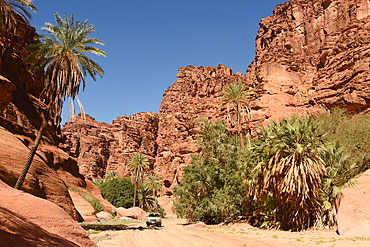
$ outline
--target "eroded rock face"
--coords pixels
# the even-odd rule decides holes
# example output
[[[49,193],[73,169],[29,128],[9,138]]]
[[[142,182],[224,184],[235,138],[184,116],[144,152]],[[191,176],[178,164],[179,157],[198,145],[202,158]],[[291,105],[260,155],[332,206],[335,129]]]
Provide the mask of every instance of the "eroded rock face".
[[[159,124],[157,141],[158,149],[154,171],[164,182],[165,187],[169,189],[166,193],[170,194],[173,186],[181,180],[182,172],[182,167],[191,163],[191,155],[199,150],[195,143],[197,129],[194,119],[208,118],[214,121],[218,119],[226,119],[227,113],[226,106],[223,105],[219,93],[225,86],[234,82],[242,82],[246,83],[246,77],[240,73],[234,73],[230,68],[220,65],[216,68],[212,67],[196,67],[190,66],[183,68],[179,68],[177,79],[172,86],[168,88],[164,94],[160,108],[159,117]],[[243,125],[245,132],[247,131],[248,125]],[[230,128],[236,127],[231,124]]]
[[[50,201],[56,204],[62,208],[77,221],[81,219],[73,204],[68,192],[67,187],[62,179],[58,176],[56,171],[50,167],[48,165],[43,159],[48,159],[44,156],[35,156],[22,188],[22,190],[39,197]],[[23,167],[29,153],[29,149],[18,139],[23,137],[19,137],[0,127],[0,180],[12,186],[15,184]],[[77,166],[75,162],[73,166]]]
[[[0,106],[5,106],[9,104],[9,103],[12,99],[12,90],[13,92],[16,88],[14,84],[12,83],[6,78],[0,75]]]
[[[369,32],[370,28],[369,19],[369,0],[353,0],[303,1],[293,0],[277,6],[274,11],[274,15],[262,19],[256,40],[256,59],[248,68],[248,77],[255,83],[262,85],[266,92],[260,99],[259,105],[264,108],[266,115],[276,118],[283,116],[287,112],[306,112],[308,107],[311,114],[314,106],[317,110],[321,108],[338,106],[353,110],[361,111],[369,108],[369,92],[370,88],[369,79]]]
[[[154,113],[149,112],[135,114],[131,116],[125,116],[119,117],[110,124],[98,122],[90,116],[82,117],[76,117],[72,122],[68,122],[63,128],[63,132],[67,138],[66,142],[70,148],[70,155],[77,158],[81,173],[89,178],[103,178],[106,173],[111,170],[115,170],[122,176],[130,176],[130,172],[128,169],[128,163],[133,153],[139,152],[145,154],[153,167],[157,149],[156,139],[158,126],[158,116]]]
[[[95,246],[92,240],[87,236],[85,232],[64,210],[53,203],[12,188],[0,180],[0,232],[1,246],[68,246],[74,247],[81,246],[85,247],[90,246]]]

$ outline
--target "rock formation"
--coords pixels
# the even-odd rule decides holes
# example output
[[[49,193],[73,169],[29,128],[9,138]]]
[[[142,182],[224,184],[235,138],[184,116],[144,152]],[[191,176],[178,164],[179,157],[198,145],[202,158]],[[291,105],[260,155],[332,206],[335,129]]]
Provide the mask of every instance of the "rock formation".
[[[87,247],[96,245],[89,238],[83,229],[62,209],[53,203],[12,188],[0,180],[0,232],[1,246],[56,246],[75,247],[79,246]]]
[[[258,84],[262,85],[266,93],[262,95],[258,102],[267,116],[271,116],[276,119],[289,112],[312,111],[312,107],[321,108],[327,108],[338,106],[352,110],[361,111],[369,108],[369,46],[369,22],[370,6],[367,0],[348,0],[306,1],[293,0],[276,6],[273,15],[262,19],[256,40],[256,59],[247,69],[249,79]]]
[[[355,236],[360,237],[370,237],[370,227],[369,223],[370,219],[370,169],[356,179],[356,183],[355,186],[342,189],[341,202],[338,211],[337,219],[338,223],[338,233],[341,235],[351,237]]]
[[[16,90],[16,88],[14,84],[12,83],[6,78],[0,75],[0,106],[4,106],[8,104],[9,104],[12,99],[12,91]]]
[[[132,154],[139,152],[145,154],[150,160],[152,172],[156,173],[164,182],[165,187],[171,189],[162,191],[171,194],[172,187],[181,177],[183,165],[190,164],[190,155],[198,150],[194,142],[197,132],[194,120],[199,118],[222,119],[227,115],[226,107],[223,106],[218,94],[226,84],[233,82],[246,82],[246,77],[240,73],[234,74],[232,70],[220,64],[217,68],[211,67],[199,67],[189,66],[185,68],[179,68],[178,79],[164,94],[159,114],[149,112],[119,117],[111,124],[101,123],[88,116],[75,118],[73,122],[68,122],[62,129],[67,138],[67,143],[71,149],[70,154],[78,159],[81,173],[90,178],[100,178],[110,170],[115,170],[122,176],[129,176],[128,162]],[[243,127],[247,129],[249,125],[245,123]],[[230,123],[230,128],[236,127]]]
[[[77,117],[71,122],[65,124],[63,131],[67,138],[66,144],[70,146],[70,155],[77,158],[80,168],[80,172],[89,178],[103,178],[106,172],[110,170],[116,170],[121,176],[130,176],[127,165],[132,153],[140,152],[146,155],[153,166],[157,151],[157,146],[156,141],[158,125],[158,118],[156,113],[146,112],[148,113],[140,113],[129,116],[118,117],[111,125],[95,121],[95,119],[89,116],[81,117]]]
[[[230,68],[220,65],[216,68],[212,67],[197,67],[189,66],[185,68],[179,68],[176,82],[165,91],[159,111],[159,120],[157,141],[158,147],[154,171],[164,182],[165,188],[172,188],[174,184],[181,180],[183,166],[191,163],[191,154],[198,151],[195,141],[197,132],[197,127],[194,121],[196,119],[207,118],[212,120],[225,119],[227,115],[226,106],[223,106],[219,93],[225,85],[235,82],[242,82],[246,83],[246,77],[240,73],[234,73]],[[245,130],[249,127],[245,122],[243,126]],[[234,127],[231,122],[230,128]],[[171,193],[170,189],[167,193]]]

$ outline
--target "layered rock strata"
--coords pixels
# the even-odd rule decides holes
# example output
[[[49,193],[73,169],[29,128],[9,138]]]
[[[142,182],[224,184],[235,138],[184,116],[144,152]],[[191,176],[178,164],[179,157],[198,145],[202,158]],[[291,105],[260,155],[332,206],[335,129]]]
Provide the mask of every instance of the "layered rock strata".
[[[247,70],[249,79],[255,83],[262,85],[266,92],[260,99],[259,105],[264,108],[265,113],[276,118],[281,117],[287,111],[304,111],[307,107],[311,113],[313,107],[320,108],[342,107],[352,111],[362,111],[369,108],[370,77],[369,72],[369,32],[370,26],[369,21],[370,9],[369,0],[349,0],[305,1],[293,0],[277,6],[274,10],[274,14],[261,20],[256,42],[256,58]]]
[[[67,138],[66,144],[70,147],[70,155],[77,158],[80,168],[80,172],[89,178],[103,178],[106,173],[111,170],[115,170],[122,176],[130,176],[130,172],[127,165],[132,155],[138,152],[145,154],[149,160],[152,168],[153,167],[157,151],[157,145],[156,141],[158,125],[158,116],[154,113],[149,112],[135,114],[131,116],[125,116],[119,117],[110,124],[98,122],[90,116],[81,117],[77,117],[71,122],[65,124],[63,131]]]

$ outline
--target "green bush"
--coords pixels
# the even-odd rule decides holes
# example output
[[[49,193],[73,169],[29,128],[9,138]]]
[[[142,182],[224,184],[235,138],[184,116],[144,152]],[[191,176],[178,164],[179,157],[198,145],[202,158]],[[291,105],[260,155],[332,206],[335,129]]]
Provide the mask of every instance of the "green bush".
[[[356,173],[358,174],[370,168],[370,153],[368,149],[370,145],[370,132],[369,128],[370,124],[370,114],[350,114],[341,109],[333,109],[330,113],[324,114],[317,117],[317,118],[320,123],[320,127],[323,132],[327,133],[324,138],[335,143],[339,143],[340,145],[345,147],[344,154],[349,155],[351,162],[357,164]]]
[[[102,194],[104,197],[106,199],[116,207],[123,207],[128,208],[132,206],[133,204],[133,200],[134,186],[129,178],[128,178],[117,177],[110,180],[105,181],[105,182],[100,184],[99,188],[101,189]]]
[[[246,192],[241,172],[238,165],[240,160],[238,153],[239,143],[238,138],[228,137],[228,130],[221,120],[213,124],[208,120],[204,120],[204,124],[201,126],[202,134],[198,140],[198,145],[202,150],[201,154],[192,156],[192,164],[184,168],[184,175],[180,185],[175,190],[174,195],[178,198],[174,203],[177,214],[191,222],[199,220],[203,221],[208,224],[217,224],[226,221],[231,221],[241,215],[244,215],[246,210]]]

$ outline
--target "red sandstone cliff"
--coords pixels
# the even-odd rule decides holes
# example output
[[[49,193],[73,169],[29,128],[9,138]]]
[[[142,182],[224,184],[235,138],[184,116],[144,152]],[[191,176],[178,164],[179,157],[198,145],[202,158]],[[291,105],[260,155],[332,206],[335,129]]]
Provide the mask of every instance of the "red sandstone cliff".
[[[347,0],[303,1],[293,0],[276,6],[273,15],[262,19],[256,40],[256,59],[248,68],[248,78],[255,83],[262,85],[266,92],[257,103],[266,115],[275,118],[281,117],[288,112],[312,111],[313,106],[318,109],[335,106],[339,106],[352,110],[361,111],[369,108],[370,98],[369,92],[370,88],[369,60],[370,44],[369,39],[370,19],[370,3],[366,0]]]
[[[73,122],[69,122],[64,126],[63,131],[67,138],[66,142],[70,148],[70,155],[77,158],[80,168],[80,172],[89,178],[103,178],[106,172],[110,170],[116,170],[121,176],[130,176],[128,169],[127,164],[132,154],[140,152],[146,155],[153,166],[157,151],[157,146],[156,141],[158,125],[158,118],[156,113],[146,112],[148,113],[138,113],[131,116],[126,116],[118,117],[111,125],[95,121],[95,119],[86,115],[86,118],[76,117]]]
[[[197,151],[194,141],[195,135],[194,119],[205,117],[212,119],[225,119],[226,112],[216,94],[227,84],[236,81],[241,81],[257,92],[251,104],[251,121],[243,123],[243,130],[247,132],[249,127],[255,129],[258,124],[265,124],[269,121],[295,114],[306,115],[315,114],[334,106],[339,106],[356,111],[367,111],[370,105],[370,76],[369,72],[370,32],[370,3],[366,0],[311,0],[307,1],[293,0],[277,6],[273,15],[262,19],[256,40],[256,57],[247,70],[247,75],[234,74],[231,69],[221,65],[216,68],[210,67],[193,67],[179,68],[178,79],[165,92],[158,116],[151,115],[157,124],[150,126],[151,130],[144,132],[137,129],[141,125],[138,121],[133,129],[126,129],[124,123],[115,121],[114,128],[110,125],[103,125],[105,133],[109,128],[109,138],[100,143],[96,136],[85,135],[79,142],[75,134],[69,143],[80,143],[69,145],[75,150],[79,146],[86,146],[86,140],[95,139],[89,146],[95,146],[95,151],[77,151],[81,164],[89,163],[84,157],[94,156],[94,160],[105,160],[94,167],[86,166],[85,170],[94,169],[103,172],[107,171],[111,161],[117,161],[111,167],[120,170],[122,174],[127,174],[127,158],[130,153],[141,152],[156,160],[152,170],[159,175],[167,188],[171,188],[181,177],[181,170],[183,166],[190,163],[190,154]],[[149,145],[137,145],[137,140],[120,138],[123,136],[129,136],[135,132],[136,139],[147,138],[151,140]],[[89,131],[77,128],[78,124],[67,123],[65,133]],[[127,147],[111,148],[108,143],[118,143],[118,138]],[[107,148],[103,155],[96,151],[99,144]],[[96,173],[83,172],[97,177]],[[146,118],[143,123],[148,124]],[[143,136],[136,136],[139,132]],[[97,124],[89,122],[92,126]]]

